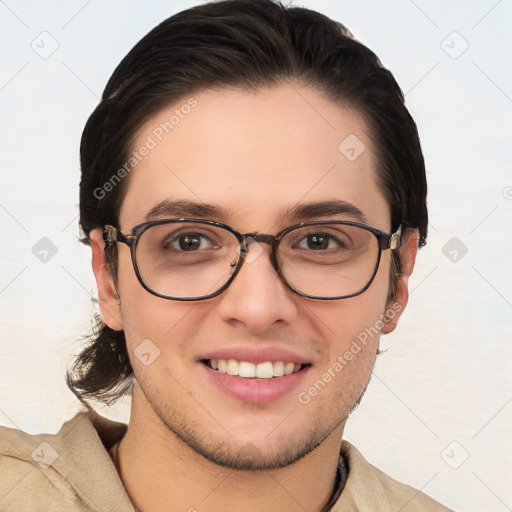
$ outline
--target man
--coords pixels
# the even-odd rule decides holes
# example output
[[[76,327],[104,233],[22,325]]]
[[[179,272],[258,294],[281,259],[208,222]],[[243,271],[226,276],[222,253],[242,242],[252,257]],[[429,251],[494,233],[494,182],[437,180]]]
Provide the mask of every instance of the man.
[[[85,404],[89,398],[111,402],[128,392],[133,395],[129,426],[108,421],[91,411],[78,414],[55,436],[34,436],[2,428],[0,510],[338,511],[359,510],[448,510],[425,495],[382,474],[342,437],[346,420],[365,392],[377,354],[380,335],[392,332],[408,301],[407,280],[413,269],[417,248],[425,243],[427,224],[425,170],[417,133],[396,82],[372,52],[353,39],[344,27],[313,11],[284,7],[269,0],[220,1],[184,11],[163,22],[138,43],[116,69],[85,129],[81,147],[80,223],[91,250],[102,319],[96,334],[76,362],[67,382]]]

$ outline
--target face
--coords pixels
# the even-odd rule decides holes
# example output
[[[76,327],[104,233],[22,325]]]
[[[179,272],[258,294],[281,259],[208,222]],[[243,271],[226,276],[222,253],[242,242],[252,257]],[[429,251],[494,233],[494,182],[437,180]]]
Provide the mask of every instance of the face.
[[[386,303],[389,286],[390,250],[383,252],[377,274],[369,289],[357,297],[326,302],[302,297],[287,288],[271,265],[268,245],[249,248],[249,256],[229,288],[215,298],[193,302],[168,301],[146,292],[136,278],[127,245],[119,244],[118,303],[110,291],[114,285],[106,273],[99,270],[103,255],[100,232],[95,232],[92,243],[103,317],[111,327],[124,329],[136,381],[132,413],[148,408],[164,425],[197,452],[219,464],[235,468],[256,469],[282,467],[301,458],[331,436],[340,437],[346,417],[364,391],[374,364],[380,332],[390,332],[406,302],[405,276],[399,284],[395,306]],[[174,105],[154,117],[140,130],[133,147],[140,148],[151,138],[157,143],[133,170],[120,213],[120,228],[125,234],[147,220],[148,212],[161,203],[180,203],[180,209],[159,207],[154,218],[205,218],[225,223],[243,233],[254,232],[273,234],[301,221],[330,220],[362,221],[387,233],[391,231],[390,208],[376,182],[376,160],[364,121],[357,112],[333,103],[307,87],[282,85],[252,93],[238,90],[213,90],[194,95],[197,104],[158,140],[155,134],[181,105]],[[211,367],[211,359],[240,361],[273,369],[294,362],[294,374],[261,379],[224,374]],[[297,207],[340,200],[358,209],[365,219],[351,211],[317,212],[303,219],[289,216]],[[358,156],[339,150],[340,143],[350,136]],[[385,326],[380,317],[391,307],[394,320]],[[136,356],[143,349],[150,354],[144,363]]]

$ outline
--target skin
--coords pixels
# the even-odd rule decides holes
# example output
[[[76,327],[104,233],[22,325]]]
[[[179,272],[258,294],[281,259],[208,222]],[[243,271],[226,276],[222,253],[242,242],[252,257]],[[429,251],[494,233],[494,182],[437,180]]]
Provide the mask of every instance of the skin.
[[[392,303],[387,303],[391,251],[384,251],[378,272],[369,290],[356,297],[331,302],[306,299],[290,291],[279,279],[268,258],[268,245],[253,262],[245,264],[231,286],[217,298],[191,303],[164,300],[146,292],[136,279],[127,245],[119,244],[118,289],[104,265],[104,246],[99,229],[90,234],[102,317],[111,328],[124,329],[135,377],[131,416],[127,434],[119,444],[119,472],[132,502],[140,510],[257,511],[265,510],[320,511],[333,493],[339,449],[347,415],[360,398],[370,378],[378,347],[379,335],[370,338],[362,349],[306,406],[297,401],[298,392],[308,390],[365,329],[371,327]],[[195,95],[198,105],[134,168],[120,214],[120,229],[126,233],[145,220],[146,213],[163,199],[205,202],[222,206],[225,215],[217,219],[242,232],[276,233],[292,223],[281,215],[282,210],[301,204],[339,199],[355,205],[365,214],[368,225],[390,232],[390,208],[376,183],[375,158],[367,129],[360,113],[331,102],[309,88],[296,84],[283,84],[254,93],[238,90],[211,90]],[[252,404],[230,397],[208,382],[199,357],[212,349],[249,346],[286,348],[310,360],[311,366],[299,388],[268,404]],[[417,233],[412,230],[405,232],[402,256],[404,272],[399,281],[395,300],[401,309],[382,329],[383,335],[392,331],[408,300],[407,280],[412,271],[417,248]],[[356,134],[367,149],[352,163],[337,148],[349,134]],[[166,120],[179,105],[173,105],[156,115],[140,130],[134,148],[140,147],[158,124]],[[134,355],[135,348],[147,338],[159,348],[161,355],[146,367]],[[348,214],[327,217],[334,220],[355,220]]]

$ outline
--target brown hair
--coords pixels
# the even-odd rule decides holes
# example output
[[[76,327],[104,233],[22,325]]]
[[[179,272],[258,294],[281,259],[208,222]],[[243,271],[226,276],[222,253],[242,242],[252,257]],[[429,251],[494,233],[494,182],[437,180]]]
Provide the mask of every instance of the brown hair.
[[[367,121],[377,156],[377,180],[390,206],[393,230],[401,224],[418,229],[420,246],[425,245],[427,232],[426,183],[424,163],[416,126],[404,104],[403,94],[391,73],[382,64],[374,53],[356,40],[344,26],[315,11],[296,7],[286,7],[272,0],[224,0],[191,8],[168,18],[149,33],[132,49],[115,70],[106,87],[101,101],[86,123],[81,143],[80,224],[85,236],[83,240],[87,244],[90,231],[108,224],[118,226],[118,216],[130,175],[116,181],[113,187],[104,187],[115,178],[128,160],[137,130],[152,116],[167,106],[202,90],[214,87],[235,87],[253,90],[291,80],[310,86],[332,101],[349,105],[357,109]],[[131,388],[133,372],[129,360],[124,332],[112,330],[99,319],[88,344],[66,374],[68,385],[80,399],[93,398],[108,403],[114,402]],[[392,298],[400,270],[400,257],[394,252],[392,261],[390,294]],[[117,254],[114,243],[106,252],[107,263],[115,281]]]

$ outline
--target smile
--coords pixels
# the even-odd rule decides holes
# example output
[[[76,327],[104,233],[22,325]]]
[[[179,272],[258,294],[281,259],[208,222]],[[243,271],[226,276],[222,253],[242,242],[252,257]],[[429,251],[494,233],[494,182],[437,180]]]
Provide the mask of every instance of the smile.
[[[209,359],[204,361],[206,365],[215,370],[222,373],[243,378],[253,378],[266,380],[290,375],[299,372],[305,365],[291,362],[279,361],[269,361],[258,363],[254,363],[247,361],[240,361],[233,359]]]

